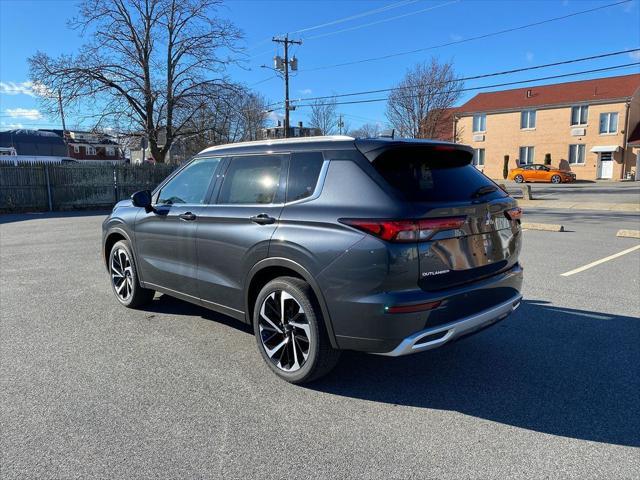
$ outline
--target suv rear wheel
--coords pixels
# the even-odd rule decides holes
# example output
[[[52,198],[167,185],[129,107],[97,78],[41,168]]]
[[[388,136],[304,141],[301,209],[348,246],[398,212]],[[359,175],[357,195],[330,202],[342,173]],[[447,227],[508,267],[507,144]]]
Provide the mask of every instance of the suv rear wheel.
[[[256,300],[253,315],[254,330],[260,352],[267,365],[280,377],[288,382],[298,384],[312,381],[326,374],[333,369],[339,360],[340,352],[332,348],[322,318],[321,313],[310,286],[301,279],[290,277],[281,277],[267,283],[260,292]]]

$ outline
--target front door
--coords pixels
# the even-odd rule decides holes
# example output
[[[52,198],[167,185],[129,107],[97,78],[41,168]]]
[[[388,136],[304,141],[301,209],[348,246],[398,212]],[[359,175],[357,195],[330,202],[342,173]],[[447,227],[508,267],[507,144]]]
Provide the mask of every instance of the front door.
[[[197,298],[197,261],[195,240],[197,227],[203,206],[211,191],[216,170],[220,162],[221,158],[197,158],[167,182],[155,196],[154,212],[146,213],[142,210],[137,217],[135,230],[138,267],[142,281],[151,288],[160,287],[191,297]]]
[[[613,176],[613,152],[601,152],[599,155],[599,167],[598,178],[603,179],[611,179]]]
[[[259,261],[267,257],[270,240],[277,226],[284,200],[285,177],[288,165],[288,155],[252,155],[231,157],[220,187],[215,204],[204,207],[199,219],[197,234],[197,253],[199,261],[198,279],[200,287],[199,294],[204,303],[228,314],[239,317],[244,310],[244,281],[249,270]]]

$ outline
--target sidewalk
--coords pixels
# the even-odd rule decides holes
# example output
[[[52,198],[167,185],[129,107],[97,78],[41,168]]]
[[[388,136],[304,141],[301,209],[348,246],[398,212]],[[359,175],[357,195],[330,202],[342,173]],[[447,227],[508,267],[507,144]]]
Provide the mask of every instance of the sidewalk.
[[[524,208],[534,208],[564,209],[581,210],[609,211],[616,212],[627,212],[640,213],[640,204],[636,203],[616,203],[594,202],[585,202],[546,200],[526,200],[518,199],[518,205]]]

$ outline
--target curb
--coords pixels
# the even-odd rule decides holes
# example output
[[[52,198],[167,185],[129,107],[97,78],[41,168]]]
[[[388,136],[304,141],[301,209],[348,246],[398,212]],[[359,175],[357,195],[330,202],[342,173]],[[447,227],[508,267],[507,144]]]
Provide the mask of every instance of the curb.
[[[632,230],[622,229],[617,231],[616,237],[635,238],[640,239],[640,230]]]
[[[530,223],[523,222],[521,225],[522,229],[533,230],[549,231],[556,232],[564,232],[564,225],[554,224]]]

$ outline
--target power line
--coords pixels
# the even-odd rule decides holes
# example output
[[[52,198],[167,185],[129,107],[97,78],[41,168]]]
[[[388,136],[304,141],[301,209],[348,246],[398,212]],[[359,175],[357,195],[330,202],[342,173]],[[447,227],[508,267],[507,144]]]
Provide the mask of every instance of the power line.
[[[403,0],[398,2],[397,2],[381,7],[342,18],[324,23],[290,32],[292,34],[298,34],[326,27],[331,26],[372,15],[415,3],[419,0]]]
[[[504,34],[529,28],[593,12],[620,5],[631,2],[633,0],[622,0],[617,2],[588,9],[557,17],[550,18],[545,20],[493,32],[455,41],[412,50],[393,53],[381,56],[334,64],[327,65],[301,70],[303,72],[315,71],[352,65],[387,59],[417,53],[448,46],[460,44]]]
[[[388,5],[349,16],[340,18],[335,20],[290,32],[292,34],[298,34],[342,23],[375,14],[385,12],[385,11],[416,3],[420,0],[403,0]],[[270,39],[265,39],[255,44],[249,48],[249,52],[255,50],[260,46],[272,40]],[[247,57],[248,60],[258,57],[271,52],[271,50],[267,50]]]
[[[290,100],[294,102],[329,99],[378,93],[388,92],[419,87],[427,87],[435,84],[439,85],[461,81],[465,81],[517,73],[526,71],[552,67],[615,56],[640,51],[640,47],[635,49],[623,50],[585,57],[538,65],[502,71],[459,78],[447,81],[428,83],[424,83],[406,86],[394,87],[364,91],[352,92],[340,94],[294,99]]]
[[[305,37],[305,40],[312,40],[326,37],[367,27],[391,21],[425,12],[460,2],[462,0],[453,0],[446,3],[435,5],[412,12],[407,13],[367,23],[325,33],[316,35],[309,37]]]
[[[570,73],[543,77],[536,78],[518,81],[501,83],[497,84],[465,88],[454,90],[454,92],[463,92],[480,90],[509,86],[526,83],[530,83],[573,76],[600,72],[640,65],[640,62],[634,62],[632,63],[624,64],[613,66]],[[387,101],[387,97],[381,98],[349,101],[341,102],[336,102],[335,105],[359,104],[366,103],[371,103]],[[297,104],[296,107],[324,106],[329,104]],[[405,95],[404,98],[414,98],[418,95]]]

